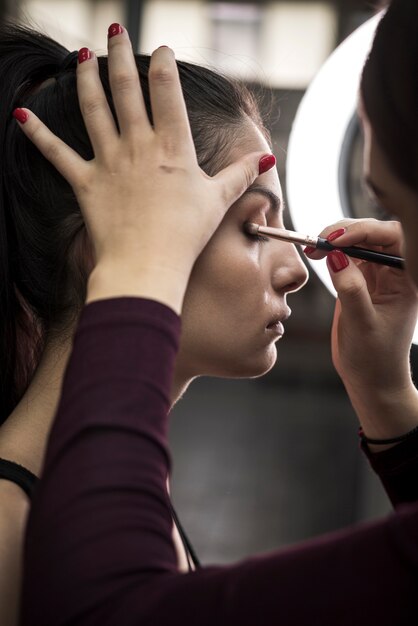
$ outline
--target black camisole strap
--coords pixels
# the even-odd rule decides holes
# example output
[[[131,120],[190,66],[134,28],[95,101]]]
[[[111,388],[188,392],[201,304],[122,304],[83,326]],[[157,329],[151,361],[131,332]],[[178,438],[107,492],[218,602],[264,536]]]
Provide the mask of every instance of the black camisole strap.
[[[33,492],[38,479],[33,473],[24,467],[14,462],[0,458],[0,479],[5,479],[15,483],[22,488],[30,499],[32,498]]]
[[[30,499],[32,498],[34,489],[38,479],[33,473],[24,467],[14,462],[0,458],[0,479],[5,479],[15,483],[22,488]],[[186,551],[190,571],[191,570],[189,554],[196,569],[201,567],[199,560],[178,518],[170,499],[169,503],[174,522],[178,530]]]
[[[201,568],[201,564],[192,545],[183,528],[181,524],[171,501],[168,497],[168,501],[173,519],[183,543],[186,552],[187,562],[188,560],[189,571],[193,571],[192,570],[190,562],[190,556],[196,569]]]

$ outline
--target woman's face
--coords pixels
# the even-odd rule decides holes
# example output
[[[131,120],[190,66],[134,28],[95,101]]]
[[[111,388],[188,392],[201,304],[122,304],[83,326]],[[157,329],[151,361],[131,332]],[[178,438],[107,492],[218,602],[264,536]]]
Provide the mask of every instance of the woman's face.
[[[388,213],[401,222],[404,235],[405,244],[404,253],[408,270],[418,287],[418,248],[417,244],[418,228],[418,194],[404,184],[391,170],[382,151],[377,142],[370,122],[364,110],[360,103],[359,111],[364,133],[364,142],[363,166],[365,179],[377,200]]]
[[[230,208],[221,224],[197,260],[192,272],[185,298],[182,316],[182,336],[176,366],[176,377],[185,380],[201,375],[224,377],[257,377],[269,371],[276,361],[276,342],[283,334],[283,324],[291,312],[286,301],[288,293],[296,291],[304,285],[308,276],[306,269],[293,245],[285,242],[258,239],[245,234],[243,226],[246,221],[282,228],[282,193],[276,167],[258,178],[242,197]],[[249,121],[244,140],[234,143],[228,158],[228,164],[253,151],[271,152],[263,134]]]

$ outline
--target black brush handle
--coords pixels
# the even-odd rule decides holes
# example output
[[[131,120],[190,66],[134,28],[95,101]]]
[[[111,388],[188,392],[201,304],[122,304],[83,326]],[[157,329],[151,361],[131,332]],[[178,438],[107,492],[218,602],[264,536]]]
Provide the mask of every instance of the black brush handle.
[[[333,245],[325,239],[318,237],[316,248],[329,252],[335,250],[339,250],[348,256],[388,266],[400,269],[405,269],[405,262],[403,258],[396,256],[359,247],[348,246],[346,247],[339,247]]]

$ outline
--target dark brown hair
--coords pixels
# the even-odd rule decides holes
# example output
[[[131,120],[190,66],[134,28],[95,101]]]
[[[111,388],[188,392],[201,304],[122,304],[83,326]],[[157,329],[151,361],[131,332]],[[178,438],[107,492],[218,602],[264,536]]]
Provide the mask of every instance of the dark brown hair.
[[[47,36],[28,28],[9,24],[0,26],[0,80],[3,88],[0,102],[0,141],[2,152],[0,186],[0,424],[10,414],[28,387],[48,336],[62,336],[74,323],[85,301],[88,275],[92,267],[87,236],[80,210],[71,187],[26,138],[10,115],[16,106],[26,106],[35,112],[51,130],[87,160],[94,157],[79,107],[76,86],[75,62],[69,68],[61,69],[69,51]],[[209,174],[215,173],[221,166],[235,138],[241,135],[244,119],[249,118],[265,131],[255,99],[246,87],[206,68],[178,61],[180,77],[200,166]],[[149,56],[137,55],[136,61],[149,117],[152,122],[147,80]],[[100,76],[110,105],[113,111],[107,71],[107,56],[99,59]],[[48,77],[55,79],[42,86]]]
[[[360,89],[364,107],[378,142],[391,168],[401,181],[412,189],[418,192],[418,0],[392,0],[385,14],[379,23],[371,51],[362,74]]]

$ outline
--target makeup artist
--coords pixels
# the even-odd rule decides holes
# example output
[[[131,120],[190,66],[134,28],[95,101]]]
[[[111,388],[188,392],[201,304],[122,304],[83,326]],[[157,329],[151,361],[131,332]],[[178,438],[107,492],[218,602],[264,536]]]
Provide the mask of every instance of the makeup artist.
[[[86,161],[50,133],[30,109],[24,107],[15,113],[23,131],[72,185],[94,246],[96,264],[88,279],[86,301],[77,320],[43,470],[34,499],[27,531],[21,622],[23,626],[96,625],[245,625],[280,624],[285,626],[361,624],[385,626],[414,624],[417,618],[416,591],[418,576],[418,446],[416,433],[408,434],[414,425],[402,408],[391,417],[392,429],[387,428],[386,404],[369,381],[368,404],[375,417],[363,425],[365,436],[385,440],[402,437],[393,447],[377,453],[363,440],[364,449],[379,472],[397,511],[387,518],[228,567],[201,567],[197,561],[188,573],[181,570],[172,535],[173,516],[166,485],[171,466],[167,440],[168,414],[179,372],[191,312],[187,304],[195,271],[210,278],[217,256],[217,243],[232,242],[237,228],[246,242],[245,258],[264,270],[258,275],[271,299],[283,312],[286,295],[302,286],[306,277],[290,244],[250,239],[243,232],[243,221],[265,219],[272,212],[261,208],[260,188],[281,197],[276,171],[270,169],[269,146],[256,124],[246,119],[242,134],[235,135],[227,169],[210,178],[198,169],[174,58],[169,48],[158,49],[152,57],[149,76],[154,125],[148,123],[127,33],[114,26],[109,41],[110,84],[119,124],[118,133],[102,90],[95,57],[86,51],[77,70],[79,99],[96,158]],[[379,268],[391,274],[372,274],[334,252],[329,262],[340,295],[341,307],[337,312],[334,328],[334,358],[348,388],[360,375],[368,377],[370,366],[364,351],[351,377],[345,369],[353,366],[344,336],[351,332],[361,343],[370,332],[379,360],[394,331],[382,313],[397,317],[394,293],[402,301],[406,320],[397,333],[404,355],[386,362],[386,381],[394,367],[404,367],[416,311],[416,291],[402,270]],[[402,239],[399,227],[369,221],[347,226],[346,243],[366,243],[399,254]],[[380,160],[366,154],[366,171],[372,178],[384,164],[412,201],[402,205],[399,218],[416,207],[416,169],[413,187],[394,168],[379,142]],[[375,46],[386,39],[391,20],[403,19],[406,32],[416,34],[416,11],[409,0],[395,0],[378,30]],[[256,336],[248,338],[248,360],[240,361],[248,370],[274,363],[273,339],[254,353]],[[207,364],[221,363],[227,377],[238,364],[206,352]],[[273,246],[287,246],[285,272],[273,257]],[[239,296],[250,311],[251,293],[261,293],[255,280]],[[378,142],[373,113],[364,97],[363,105]],[[388,194],[391,180],[372,180]],[[383,429],[371,430],[382,409]],[[355,319],[349,328],[354,313],[362,316],[362,337]],[[416,69],[417,50],[405,45]],[[221,274],[209,287],[215,292],[223,283]],[[415,264],[407,244],[405,252],[409,268]],[[411,73],[413,94],[417,94],[417,73]],[[258,191],[243,192],[256,179]],[[380,286],[379,275],[385,277],[387,295]],[[189,342],[189,363],[197,358]],[[378,288],[384,309],[373,298]],[[393,52],[393,40],[384,44]],[[373,310],[363,292],[367,289]]]
[[[375,452],[386,450],[403,440],[406,446],[418,446],[418,398],[410,373],[408,334],[402,330],[416,325],[416,312],[407,304],[416,296],[408,284],[418,285],[418,4],[415,0],[394,0],[386,16],[381,22],[361,79],[358,110],[364,133],[364,174],[366,183],[376,200],[395,221],[345,220],[324,229],[321,235],[339,246],[356,245],[406,257],[408,273],[369,263],[358,263],[340,251],[330,253],[327,258],[327,266],[338,294],[332,333],[332,347],[334,364],[344,383],[362,425],[361,438]],[[393,473],[393,467],[402,463],[402,446],[386,455],[392,461],[387,471]],[[311,248],[304,250],[311,259],[322,258],[325,254]],[[375,458],[379,464],[386,456],[382,453]]]

